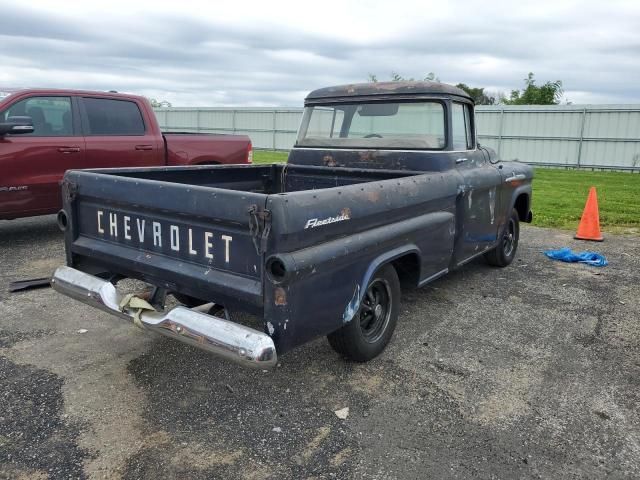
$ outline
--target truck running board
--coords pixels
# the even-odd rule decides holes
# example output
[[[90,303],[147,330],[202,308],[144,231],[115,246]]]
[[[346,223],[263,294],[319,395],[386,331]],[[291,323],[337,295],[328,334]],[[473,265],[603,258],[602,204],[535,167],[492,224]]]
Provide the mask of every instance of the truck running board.
[[[51,280],[51,285],[56,291],[87,304],[128,320],[140,326],[246,366],[261,368],[269,368],[275,366],[278,358],[273,340],[266,334],[224,319],[181,306],[165,311],[151,311],[135,310],[126,307],[121,309],[121,305],[124,295],[118,292],[115,286],[109,282],[67,266],[60,266],[54,273]]]

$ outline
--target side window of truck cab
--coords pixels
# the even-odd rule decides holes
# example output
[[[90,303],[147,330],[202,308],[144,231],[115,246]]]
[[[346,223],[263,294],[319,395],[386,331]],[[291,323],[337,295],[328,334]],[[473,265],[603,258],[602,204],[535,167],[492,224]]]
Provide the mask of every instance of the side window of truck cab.
[[[471,110],[468,104],[454,102],[452,105],[452,126],[453,150],[456,151],[472,150],[474,147],[474,139],[471,122]]]
[[[137,102],[129,99],[121,98],[101,98],[88,96],[79,98],[87,155],[86,168],[123,167],[135,167],[156,166],[162,164],[164,160],[164,146],[145,123],[142,110]]]
[[[134,102],[125,100],[108,99],[85,97],[82,102],[86,113],[87,124],[86,133],[87,136],[144,136],[146,130],[143,118],[139,108]]]
[[[313,110],[314,114],[310,118],[306,130],[306,135],[310,137],[320,137],[337,138],[341,136],[341,134],[345,113],[342,109],[335,107],[330,107],[316,106]]]
[[[0,114],[0,121],[7,121],[9,117],[20,116],[27,116],[31,118],[33,123],[34,129],[33,133],[24,135],[40,137],[73,136],[73,128],[71,100],[69,97],[61,97],[53,96],[51,97],[39,96],[27,98],[17,102]]]

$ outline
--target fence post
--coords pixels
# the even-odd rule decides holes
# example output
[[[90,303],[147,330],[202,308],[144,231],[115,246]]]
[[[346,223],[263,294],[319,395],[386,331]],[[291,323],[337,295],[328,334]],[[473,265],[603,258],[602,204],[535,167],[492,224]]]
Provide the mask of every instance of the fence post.
[[[581,164],[582,145],[583,141],[585,124],[586,120],[587,108],[586,110],[586,106],[583,110],[582,120],[581,125],[580,132],[578,149],[577,158],[577,168],[580,168]]]
[[[498,138],[497,155],[498,159],[502,159],[501,154],[502,137],[503,133],[504,115],[504,107],[502,107],[500,112],[501,112],[500,116],[499,129]]]
[[[201,131],[200,109],[197,109],[196,112],[196,129],[199,134]]]
[[[276,121],[277,111],[275,108],[273,111],[273,122],[272,120],[273,137],[272,142],[273,150],[276,150]]]
[[[236,120],[237,110],[234,109],[232,112],[232,133],[235,134],[236,132]]]
[[[166,130],[167,120],[167,116],[166,111],[156,110],[154,108],[154,112],[161,128]]]

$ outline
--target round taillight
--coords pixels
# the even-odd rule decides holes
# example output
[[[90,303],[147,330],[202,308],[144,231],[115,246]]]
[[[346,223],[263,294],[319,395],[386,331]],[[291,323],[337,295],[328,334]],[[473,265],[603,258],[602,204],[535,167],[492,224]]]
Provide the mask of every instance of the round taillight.
[[[279,257],[273,257],[268,260],[266,265],[266,269],[269,275],[274,282],[279,282],[283,281],[286,277],[287,271],[286,267],[284,263]]]
[[[64,232],[67,229],[68,225],[68,217],[65,211],[64,210],[60,210],[57,215],[57,222],[60,230]]]

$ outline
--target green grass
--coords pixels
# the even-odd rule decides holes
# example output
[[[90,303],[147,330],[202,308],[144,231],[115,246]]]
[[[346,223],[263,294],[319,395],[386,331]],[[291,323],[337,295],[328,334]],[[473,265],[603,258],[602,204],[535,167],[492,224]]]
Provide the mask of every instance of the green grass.
[[[590,187],[594,185],[597,189],[601,226],[604,231],[620,233],[640,233],[640,175],[631,173],[555,169],[547,168],[536,168],[533,186],[533,199],[534,225],[572,230],[577,228]],[[258,164],[263,163],[286,162],[288,152],[256,151],[254,153],[254,163]]]
[[[253,155],[253,164],[266,164],[282,162],[287,162],[288,152],[271,151],[259,150],[254,150]]]
[[[533,187],[533,199],[534,225],[576,230],[591,186],[595,186],[597,190],[601,227],[606,231],[622,233],[638,233],[640,226],[640,175],[631,173],[552,169],[538,168],[535,172]]]

